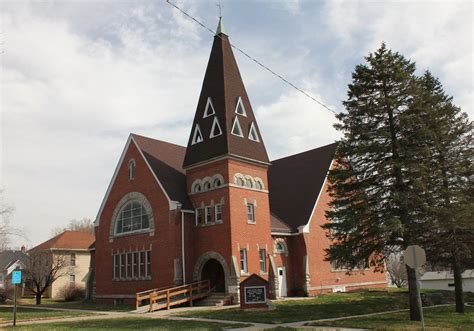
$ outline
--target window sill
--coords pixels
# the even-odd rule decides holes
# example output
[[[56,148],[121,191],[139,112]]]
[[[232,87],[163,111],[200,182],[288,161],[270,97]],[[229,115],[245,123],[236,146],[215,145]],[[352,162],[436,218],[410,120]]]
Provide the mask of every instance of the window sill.
[[[257,223],[255,221],[251,222],[252,221],[247,221],[247,224],[255,225]]]
[[[267,274],[268,276],[268,272],[262,272],[261,270],[260,275],[266,276]]]
[[[246,272],[241,272],[240,275],[243,276],[250,276],[250,273]]]
[[[151,236],[155,235],[154,234],[154,229],[145,229],[143,230],[139,230],[122,233],[118,234],[119,233],[113,233],[115,234],[108,239],[112,239],[111,240],[123,237],[131,236],[136,235],[147,234],[147,233]]]
[[[195,227],[206,227],[222,224],[224,223],[221,221],[219,222],[214,222],[206,223],[195,225]]]
[[[147,281],[152,279],[152,277],[150,276],[146,277],[134,278],[113,278],[112,281],[117,282],[121,282],[138,281]]]

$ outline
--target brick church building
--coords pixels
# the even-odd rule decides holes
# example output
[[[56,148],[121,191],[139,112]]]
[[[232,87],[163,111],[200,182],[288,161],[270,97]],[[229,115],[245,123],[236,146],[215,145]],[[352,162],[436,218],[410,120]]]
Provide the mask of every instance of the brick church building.
[[[220,20],[214,40],[187,146],[181,146],[147,137],[130,134],[96,218],[96,239],[94,256],[95,282],[95,299],[102,301],[133,301],[137,292],[154,288],[164,288],[209,278],[216,292],[222,292],[238,302],[239,283],[254,273],[270,281],[271,294],[275,297],[318,294],[324,292],[350,291],[358,288],[387,286],[385,274],[366,269],[347,274],[345,270],[324,260],[324,250],[330,243],[320,225],[326,222],[325,213],[329,199],[326,177],[333,161],[336,143],[276,160],[269,160],[262,137],[227,36]]]

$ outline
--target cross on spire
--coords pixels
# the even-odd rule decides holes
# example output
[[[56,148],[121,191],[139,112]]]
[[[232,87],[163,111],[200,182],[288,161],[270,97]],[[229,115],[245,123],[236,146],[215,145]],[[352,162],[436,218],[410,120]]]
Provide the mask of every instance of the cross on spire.
[[[221,4],[220,0],[218,1],[220,2],[216,3],[216,5],[219,9],[219,17],[221,20],[222,16],[221,11],[222,7],[221,9]]]

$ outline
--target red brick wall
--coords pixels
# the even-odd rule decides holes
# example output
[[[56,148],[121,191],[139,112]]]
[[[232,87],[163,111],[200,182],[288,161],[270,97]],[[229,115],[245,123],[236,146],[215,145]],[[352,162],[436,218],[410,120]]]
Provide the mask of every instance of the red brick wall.
[[[257,247],[267,249],[267,253],[271,252],[270,219],[268,193],[239,187],[232,186],[234,181],[234,174],[239,173],[261,178],[266,190],[268,186],[267,168],[231,159],[225,159],[187,170],[187,181],[188,193],[191,193],[192,185],[196,179],[201,179],[218,174],[224,176],[224,184],[221,188],[195,194],[190,194],[190,198],[195,207],[208,206],[211,202],[218,203],[224,198],[223,213],[223,223],[208,226],[196,227],[194,231],[194,259],[209,251],[216,251],[225,258],[230,273],[232,266],[232,255],[236,256],[238,263],[240,258],[239,248],[248,248],[247,258],[249,274],[253,273],[260,274],[259,253]],[[255,209],[256,224],[247,224],[247,211],[244,198],[250,203],[257,202]],[[267,257],[267,270],[270,265]],[[263,274],[263,278],[267,278],[267,274]]]
[[[243,187],[230,187],[229,192],[229,199],[231,202],[230,214],[231,218],[232,246],[232,253],[240,263],[240,253],[239,248],[247,248],[248,274],[254,273],[268,280],[268,272],[270,267],[268,259],[268,255],[272,250],[271,227],[268,193],[254,190],[250,190]],[[237,173],[261,178],[264,184],[264,189],[268,190],[267,168],[234,160],[229,160],[229,168],[230,180],[233,181],[233,177]],[[249,224],[247,220],[247,209],[244,202],[245,198],[248,203],[257,203],[254,209],[255,217],[255,224]],[[267,268],[267,274],[260,274],[259,249],[265,248],[267,252],[266,262]],[[241,281],[246,278],[246,275],[241,275]]]
[[[96,282],[96,294],[99,298],[104,295],[133,295],[137,292],[149,289],[174,285],[174,258],[181,258],[180,215],[177,211],[169,211],[169,203],[132,140],[127,151],[101,215],[99,226],[96,230],[95,276]],[[121,199],[129,192],[139,192],[145,195],[151,205],[153,212],[155,230],[152,237],[149,233],[141,234],[132,234],[114,238],[113,242],[109,242],[110,227],[114,210]],[[131,281],[113,281],[113,252],[134,250],[149,249],[151,246],[151,280]],[[136,162],[136,174],[134,180],[128,181],[128,162],[132,157]]]

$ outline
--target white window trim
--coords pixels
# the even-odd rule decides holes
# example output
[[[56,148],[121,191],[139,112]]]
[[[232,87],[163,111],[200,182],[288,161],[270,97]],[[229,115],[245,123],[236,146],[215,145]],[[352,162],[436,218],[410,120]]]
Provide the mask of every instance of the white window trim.
[[[237,102],[235,110],[235,113],[239,115],[247,117],[246,111],[244,106],[242,100],[241,96],[239,96]],[[239,107],[240,104],[243,111],[243,114],[242,114],[237,111]]]
[[[237,115],[234,119],[231,131],[231,134],[240,137],[244,137],[242,129],[239,121]],[[234,132],[234,128],[237,126],[240,132],[240,135],[235,133]]]
[[[200,129],[199,124],[196,124],[196,126],[194,130],[193,137],[191,144],[192,145],[197,144],[203,141],[203,136]],[[197,141],[198,135],[198,131],[201,138],[201,140],[199,141]]]
[[[214,205],[215,209],[214,210],[215,223],[221,223],[223,222],[222,215],[223,217],[223,212],[222,208],[223,204],[221,203]],[[221,213],[220,211],[221,217],[221,218],[219,221],[217,217],[218,212],[217,214],[217,208],[220,207],[221,209]]]
[[[212,222],[212,206],[206,206],[204,209],[204,224],[211,224]],[[210,218],[208,222],[208,214]]]
[[[249,139],[256,142],[260,142],[259,136],[256,130],[254,123],[252,122],[249,130],[248,139]],[[253,139],[252,136],[252,132],[255,135],[256,139]]]
[[[148,210],[142,201],[136,200],[130,200],[122,204],[116,217],[114,222],[114,236],[117,237],[124,236],[132,234],[149,232],[152,231],[151,222],[153,221],[150,216]],[[126,232],[123,231],[119,233],[117,230],[118,230],[118,221],[122,213],[124,208],[130,203],[134,203],[132,202],[136,202],[140,204],[142,209],[144,210],[147,215],[148,219],[148,227],[135,230],[126,231]],[[123,223],[122,226],[123,228]]]
[[[128,165],[128,177],[129,181],[133,180],[135,179],[136,167],[136,161],[134,159],[130,159]]]
[[[211,99],[209,96],[207,99],[204,113],[203,118],[206,118],[210,116],[215,114],[215,110]],[[209,113],[209,107],[212,111],[212,112]]]
[[[247,203],[246,206],[247,222],[249,224],[256,224],[255,213],[255,204],[251,203]],[[252,206],[252,216],[253,220],[249,220],[248,214],[249,216],[248,210],[248,206]]]
[[[215,116],[213,120],[212,126],[211,128],[211,132],[209,137],[212,138],[222,135],[222,130],[218,121],[217,116]],[[219,132],[218,134],[214,134],[214,129],[215,131],[216,127],[218,128]]]
[[[241,250],[240,248],[240,253],[243,251],[243,253],[244,251],[243,258],[241,253],[240,256],[241,261],[240,268],[241,274],[247,274],[248,272],[248,252],[246,248],[242,248]],[[244,268],[241,267],[244,266]]]
[[[266,259],[267,253],[265,248],[261,248],[263,249],[259,249],[259,262],[260,272],[261,274],[265,274],[268,272],[267,261]],[[262,259],[261,252],[264,252],[263,260]],[[264,270],[262,270],[262,262],[263,262]]]

